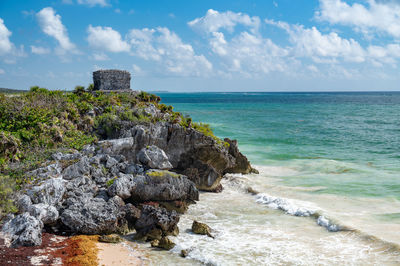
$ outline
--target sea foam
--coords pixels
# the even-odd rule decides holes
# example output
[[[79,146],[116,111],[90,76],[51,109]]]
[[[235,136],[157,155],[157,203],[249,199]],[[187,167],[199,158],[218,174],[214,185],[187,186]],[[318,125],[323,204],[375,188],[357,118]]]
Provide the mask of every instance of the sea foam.
[[[345,228],[337,224],[331,220],[320,214],[321,210],[318,208],[307,202],[296,200],[290,199],[271,196],[264,193],[256,195],[256,202],[261,203],[266,205],[270,208],[283,211],[287,214],[294,216],[305,217],[311,217],[315,218],[318,225],[323,227],[332,232],[336,232],[340,231]]]

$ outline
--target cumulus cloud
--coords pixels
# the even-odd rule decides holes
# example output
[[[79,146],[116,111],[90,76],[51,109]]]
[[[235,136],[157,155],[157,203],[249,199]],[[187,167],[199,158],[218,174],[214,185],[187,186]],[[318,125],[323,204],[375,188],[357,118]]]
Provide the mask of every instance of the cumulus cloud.
[[[349,4],[345,1],[339,0],[320,0],[320,9],[316,12],[316,16],[319,20],[326,21],[332,24],[338,24],[350,26],[366,34],[370,34],[371,30],[385,33],[396,38],[400,38],[400,6],[398,2],[390,1],[382,1],[368,0],[366,4],[357,3]]]
[[[5,71],[2,69],[0,69],[0,75],[5,74]]]
[[[78,4],[88,5],[88,6],[92,7],[98,5],[102,7],[108,6],[109,5],[107,1],[108,0],[77,0]]]
[[[229,11],[221,13],[213,9],[209,9],[205,16],[195,19],[187,24],[193,28],[200,31],[210,33],[218,31],[221,29],[225,29],[229,31],[229,32],[233,32],[236,25],[240,24],[251,28],[252,32],[258,30],[260,23],[259,17],[250,17],[249,15],[241,13],[236,13]]]
[[[145,60],[149,60],[157,62],[162,69],[162,71],[171,74],[181,76],[206,76],[212,69],[212,64],[202,55],[197,55],[194,51],[193,47],[189,44],[184,43],[177,34],[164,27],[159,27],[155,29],[150,29],[146,28],[142,29],[133,29],[129,32],[128,36],[132,49],[132,55],[139,57]]]
[[[0,55],[3,55],[11,52],[13,48],[13,45],[9,39],[12,33],[11,33],[5,25],[3,19],[0,18]]]
[[[126,41],[122,40],[121,36],[119,32],[114,30],[110,27],[102,27],[100,26],[94,27],[90,24],[87,30],[88,34],[87,40],[90,46],[96,49],[103,50],[116,53],[119,52],[128,52],[130,49],[130,45]]]
[[[48,54],[50,53],[50,49],[43,47],[31,45],[31,52],[34,54],[42,55],[44,54]]]
[[[316,27],[306,28],[302,25],[291,25],[285,22],[277,22],[267,19],[264,21],[268,24],[276,26],[286,31],[289,35],[289,40],[292,44],[291,49],[294,56],[312,58],[315,63],[338,63],[340,59],[347,62],[360,63],[369,61],[376,65],[381,65],[381,63],[387,63],[394,64],[397,58],[400,58],[400,45],[396,44],[390,44],[383,46],[370,45],[364,48],[360,44],[352,38],[348,39],[340,37],[336,32],[332,32],[325,34],[321,33]]]
[[[61,20],[61,16],[55,13],[54,9],[50,7],[46,7],[36,14],[40,26],[43,32],[48,35],[56,39],[59,45],[56,51],[60,54],[64,54],[67,52],[77,52],[75,44],[70,41],[66,27],[62,24]]]
[[[335,32],[331,32],[327,34],[322,34],[316,27],[306,28],[302,25],[290,25],[284,22],[275,22],[271,20],[265,20],[266,23],[277,26],[285,30],[289,35],[289,41],[293,44],[292,48],[295,55],[302,57],[311,57],[318,61],[321,57],[324,58],[330,57],[335,58],[342,58],[346,61],[353,62],[361,62],[365,61],[365,51],[358,42],[353,39],[348,39],[342,38]]]
[[[203,17],[197,18],[188,23],[190,27],[205,34],[213,54],[218,55],[225,72],[239,72],[247,76],[270,73],[272,71],[284,71],[291,60],[288,56],[288,52],[286,48],[282,48],[275,44],[269,39],[262,36],[258,31],[260,24],[260,18],[241,13],[236,13],[229,11],[223,13],[210,9]],[[246,29],[238,33],[235,32],[235,27],[240,25]],[[229,32],[229,39],[226,35],[225,30]]]

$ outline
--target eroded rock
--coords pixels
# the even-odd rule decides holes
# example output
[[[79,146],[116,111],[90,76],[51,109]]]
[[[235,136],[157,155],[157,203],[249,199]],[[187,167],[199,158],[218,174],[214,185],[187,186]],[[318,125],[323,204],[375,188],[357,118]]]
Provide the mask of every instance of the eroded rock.
[[[25,212],[25,213],[18,215],[6,223],[4,225],[2,229],[6,236],[10,240],[11,246],[15,248],[21,246],[34,246],[41,245],[42,241],[42,230],[43,226],[42,222],[29,214],[29,213]]]
[[[173,167],[171,163],[169,161],[168,157],[163,150],[154,145],[151,145],[140,150],[138,154],[137,153],[137,158],[140,163],[150,168],[155,169],[168,170],[172,168]]]
[[[143,205],[140,217],[135,224],[135,228],[138,234],[145,237],[148,237],[150,232],[153,230],[161,230],[162,236],[173,235],[179,221],[179,215],[174,211],[167,211],[166,209],[158,207],[159,208],[148,205]],[[147,238],[148,241],[154,239],[150,233],[150,238]]]
[[[208,237],[214,238],[214,237],[211,233],[211,228],[207,225],[205,223],[201,223],[196,221],[193,221],[192,228],[192,232],[196,234],[205,235],[210,236]]]

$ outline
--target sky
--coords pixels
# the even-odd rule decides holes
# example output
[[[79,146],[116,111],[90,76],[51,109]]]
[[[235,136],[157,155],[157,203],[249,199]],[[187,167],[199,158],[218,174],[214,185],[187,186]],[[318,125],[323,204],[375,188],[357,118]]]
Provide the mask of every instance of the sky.
[[[174,92],[227,91],[377,91],[400,90],[400,0],[244,0],[192,1],[182,0],[129,0],[0,0],[0,88],[27,89],[34,85],[54,89],[73,89],[77,84],[86,86],[92,82],[92,72],[99,69],[122,69],[132,74],[131,87],[135,89],[156,91],[163,90]]]

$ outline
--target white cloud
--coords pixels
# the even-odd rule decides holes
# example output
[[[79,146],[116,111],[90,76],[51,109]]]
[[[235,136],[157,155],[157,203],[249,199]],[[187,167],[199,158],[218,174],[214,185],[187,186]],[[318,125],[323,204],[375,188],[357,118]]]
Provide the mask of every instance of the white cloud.
[[[57,50],[58,54],[64,54],[67,52],[71,52],[75,53],[77,52],[75,44],[70,41],[66,27],[62,24],[61,20],[61,16],[55,13],[54,9],[50,7],[46,7],[36,14],[41,28],[44,33],[54,38],[58,41],[59,46]]]
[[[108,0],[77,0],[78,4],[80,4],[87,5],[92,7],[98,5],[102,7],[108,6],[109,5],[107,1]]]
[[[358,42],[353,39],[347,39],[341,38],[336,32],[331,32],[328,34],[323,34],[315,27],[309,28],[305,28],[301,25],[289,25],[281,22],[276,24],[287,31],[290,37],[290,40],[293,45],[294,52],[296,56],[304,57],[319,58],[325,58],[329,57],[336,58],[342,58],[346,61],[351,62],[365,62],[365,51]],[[272,24],[275,22],[265,21],[268,23]]]
[[[10,37],[12,33],[8,30],[4,23],[3,19],[0,18],[0,55],[3,55],[11,52],[13,48],[13,44],[11,42],[9,38]]]
[[[315,63],[336,64],[340,63],[340,59],[346,62],[360,63],[368,61],[376,66],[380,66],[384,63],[392,64],[396,63],[396,59],[400,57],[400,44],[390,44],[383,46],[370,45],[366,47],[362,47],[358,42],[351,38],[347,39],[341,37],[335,32],[331,32],[327,34],[321,33],[316,27],[306,28],[302,25],[291,25],[285,22],[277,22],[270,20],[265,20],[265,23],[276,26],[286,31],[289,35],[289,41],[292,43],[291,52],[294,56],[299,57],[311,58]]]
[[[38,55],[48,54],[50,53],[50,49],[43,47],[31,45],[31,52],[34,54],[40,54]]]
[[[2,69],[0,69],[0,75],[5,74],[5,71]]]
[[[111,59],[104,53],[94,53],[93,55],[93,59],[97,61],[106,61]]]
[[[366,34],[370,34],[370,30],[386,33],[394,37],[399,38],[400,36],[400,5],[393,2],[378,2],[374,0],[367,0],[367,4],[356,3],[350,4],[341,0],[320,0],[320,10],[316,12],[316,17],[321,20],[326,21],[332,24],[338,24],[351,26],[361,31]]]
[[[209,9],[204,17],[197,18],[189,23],[192,28],[205,34],[208,39],[209,44],[213,53],[219,57],[224,71],[233,72],[239,72],[246,76],[255,76],[261,74],[266,74],[272,71],[283,71],[287,68],[287,64],[292,60],[288,57],[288,50],[280,47],[273,43],[270,39],[262,37],[258,31],[260,24],[260,19],[257,17],[251,17],[246,14],[240,13],[236,13],[229,11],[221,13],[217,11]],[[244,31],[237,33],[234,30],[237,25],[246,27]],[[221,30],[227,30],[233,37],[227,38],[225,34]]]
[[[130,46],[127,42],[122,40],[120,33],[114,30],[110,27],[102,27],[100,26],[94,27],[90,24],[87,31],[89,35],[88,34],[87,40],[90,46],[96,49],[109,51],[114,53],[121,52],[127,52],[130,50]]]
[[[210,33],[218,31],[221,29],[225,29],[230,32],[234,32],[234,28],[237,24],[241,24],[245,26],[250,27],[252,32],[254,32],[258,30],[260,23],[259,17],[251,17],[246,14],[236,13],[229,11],[221,13],[213,9],[209,9],[204,17],[194,19],[187,24],[198,31]]]
[[[183,42],[178,35],[168,29],[163,27],[161,27],[154,29],[132,29],[128,35],[132,49],[132,54],[146,60],[158,62],[162,72],[166,72],[170,74],[181,76],[205,76],[209,74],[212,69],[212,64],[202,55],[196,55],[192,46]]]

